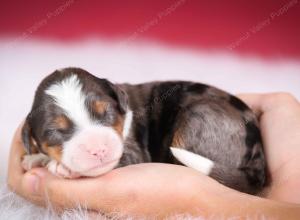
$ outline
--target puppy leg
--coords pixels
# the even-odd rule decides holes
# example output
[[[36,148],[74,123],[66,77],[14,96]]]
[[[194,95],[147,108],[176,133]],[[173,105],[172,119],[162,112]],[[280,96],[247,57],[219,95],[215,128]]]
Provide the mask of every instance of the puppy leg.
[[[259,131],[255,124],[254,114],[250,122],[245,121],[242,114],[238,112],[226,102],[212,101],[206,102],[194,102],[180,112],[180,116],[177,120],[170,146],[170,150],[174,157],[174,163],[179,162],[189,167],[199,170],[225,185],[243,192],[254,194],[261,190],[265,181],[265,164],[261,142],[259,139]],[[248,142],[252,143],[251,148],[247,144]]]
[[[48,170],[53,174],[60,177],[72,179],[80,177],[81,176],[77,173],[73,172],[66,167],[64,165],[60,163],[55,160],[51,160],[47,165]]]
[[[123,154],[117,167],[121,167],[129,165],[134,164],[142,163],[151,162],[151,158],[149,153],[148,150],[144,150],[136,143],[137,142],[130,137],[126,140]]]
[[[201,172],[206,175],[209,175],[211,171],[214,166],[214,162],[202,156],[186,150],[178,148],[179,147],[170,147],[170,149],[174,157],[183,164],[187,166],[188,167],[195,169]]]
[[[43,167],[47,165],[50,160],[50,159],[47,155],[40,153],[36,154],[25,155],[23,156],[22,165],[23,169],[27,171],[35,167]]]

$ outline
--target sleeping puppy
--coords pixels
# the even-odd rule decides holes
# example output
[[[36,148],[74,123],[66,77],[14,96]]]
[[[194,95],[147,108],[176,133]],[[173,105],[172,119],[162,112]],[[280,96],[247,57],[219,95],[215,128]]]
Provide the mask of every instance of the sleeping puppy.
[[[238,98],[216,88],[199,83],[180,81],[154,82],[134,85],[126,84],[114,84],[105,79],[97,78],[86,71],[78,68],[66,68],[54,72],[43,80],[37,89],[31,111],[28,115],[22,130],[22,137],[26,150],[22,163],[25,170],[38,166],[47,166],[50,172],[66,178],[74,178],[82,176],[92,177],[103,174],[117,167],[146,162],[160,162],[185,165],[198,170],[225,185],[243,192],[255,194],[264,186],[266,165],[262,145],[260,133],[254,113]]]

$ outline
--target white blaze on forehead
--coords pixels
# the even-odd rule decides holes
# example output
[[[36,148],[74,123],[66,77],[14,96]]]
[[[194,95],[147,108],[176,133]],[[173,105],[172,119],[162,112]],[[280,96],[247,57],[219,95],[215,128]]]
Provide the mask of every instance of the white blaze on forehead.
[[[55,84],[50,86],[45,92],[52,97],[55,101],[56,105],[63,109],[67,116],[77,125],[81,127],[85,127],[89,126],[93,124],[91,119],[90,119],[88,111],[85,104],[86,96],[82,90],[82,84],[78,78],[75,74]]]

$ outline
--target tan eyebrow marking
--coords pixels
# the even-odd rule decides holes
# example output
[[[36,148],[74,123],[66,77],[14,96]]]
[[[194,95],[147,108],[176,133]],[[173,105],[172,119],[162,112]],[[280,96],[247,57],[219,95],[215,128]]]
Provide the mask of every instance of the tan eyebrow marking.
[[[59,116],[55,118],[54,121],[54,122],[57,127],[57,128],[62,129],[68,129],[70,125],[69,121],[68,120],[65,116]]]
[[[92,109],[96,112],[100,114],[103,114],[107,109],[109,104],[107,102],[103,101],[102,101],[97,100],[93,102],[92,105]]]

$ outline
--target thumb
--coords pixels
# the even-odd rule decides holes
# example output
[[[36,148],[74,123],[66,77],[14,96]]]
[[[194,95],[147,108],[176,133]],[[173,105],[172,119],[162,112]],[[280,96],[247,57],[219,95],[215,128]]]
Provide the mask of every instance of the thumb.
[[[23,192],[26,196],[28,198],[34,202],[39,205],[46,206],[50,204],[55,208],[71,208],[78,207],[79,204],[88,208],[93,209],[94,205],[93,202],[95,194],[101,187],[102,181],[98,178],[96,182],[94,178],[78,179],[74,180],[70,179],[64,179],[53,175],[44,168],[36,168],[31,170],[25,174],[22,180],[22,184]]]

